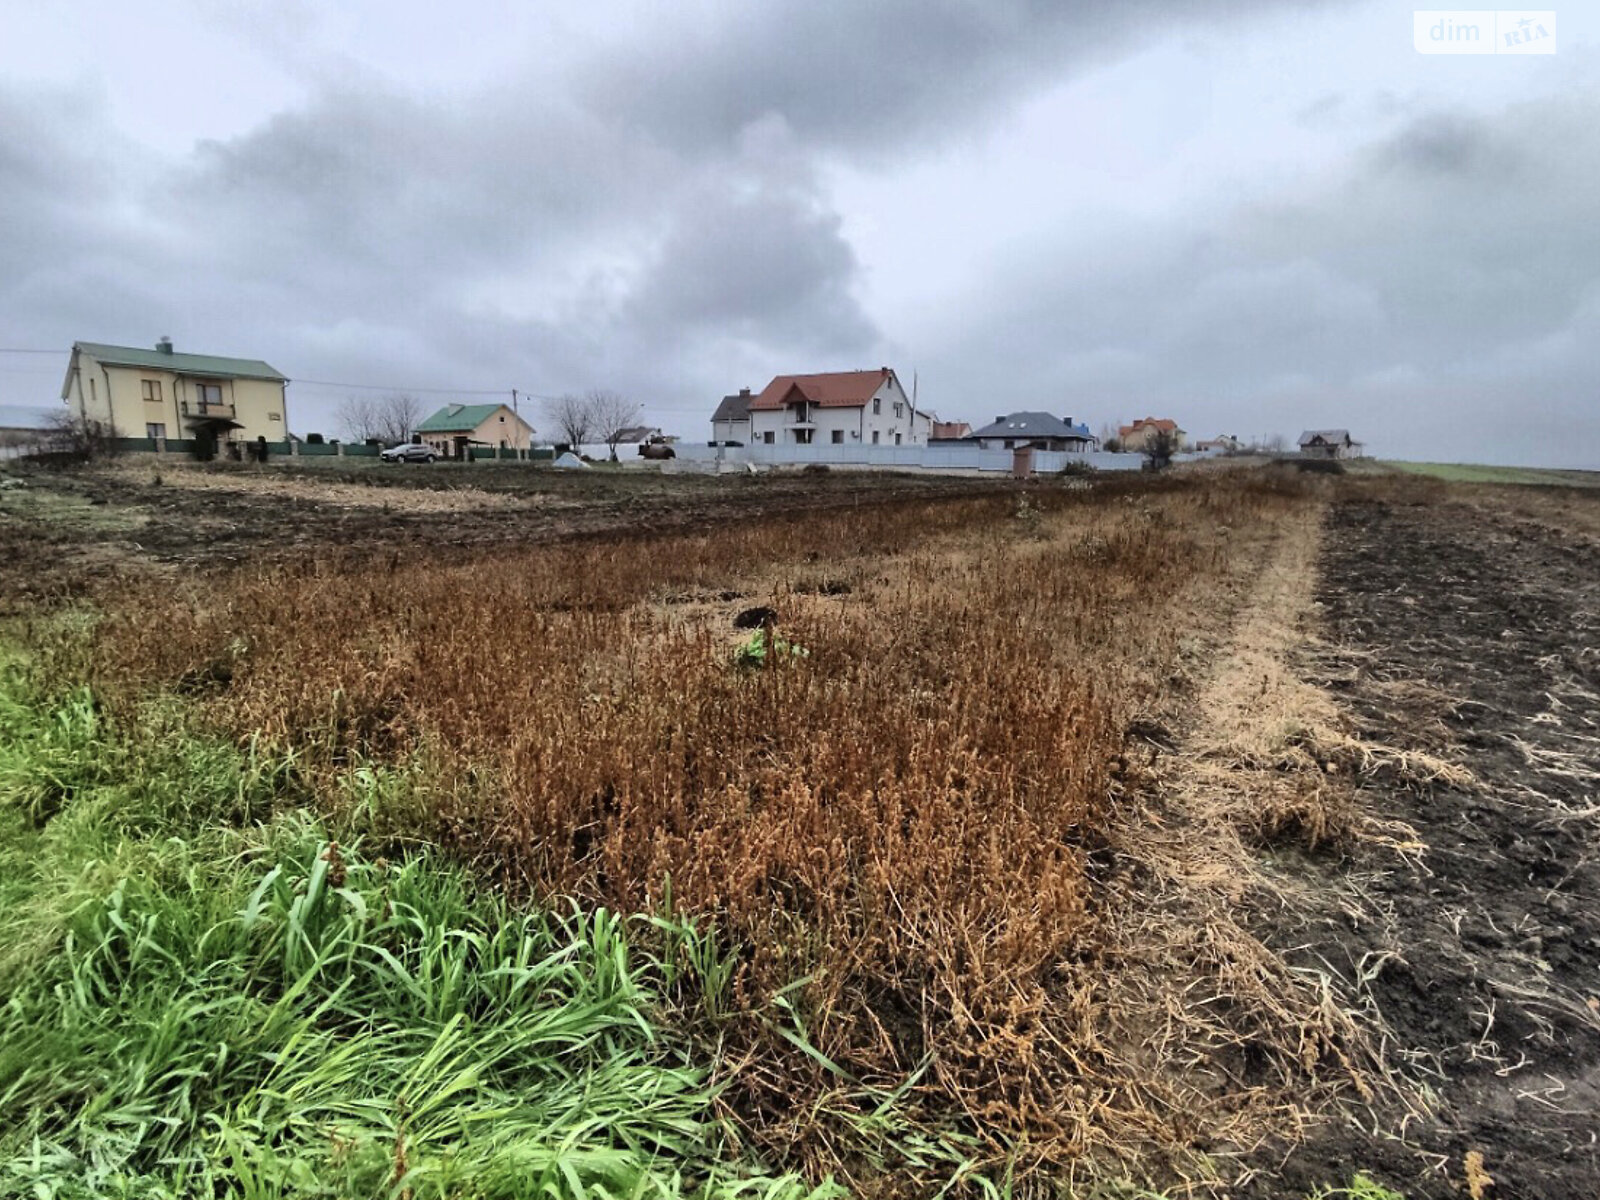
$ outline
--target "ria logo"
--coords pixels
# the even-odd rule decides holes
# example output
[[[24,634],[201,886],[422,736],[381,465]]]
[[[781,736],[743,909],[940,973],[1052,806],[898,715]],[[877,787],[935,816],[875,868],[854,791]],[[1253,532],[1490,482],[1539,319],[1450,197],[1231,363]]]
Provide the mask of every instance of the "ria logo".
[[[1428,54],[1555,54],[1555,11],[1429,10],[1414,12],[1414,45],[1418,52]]]

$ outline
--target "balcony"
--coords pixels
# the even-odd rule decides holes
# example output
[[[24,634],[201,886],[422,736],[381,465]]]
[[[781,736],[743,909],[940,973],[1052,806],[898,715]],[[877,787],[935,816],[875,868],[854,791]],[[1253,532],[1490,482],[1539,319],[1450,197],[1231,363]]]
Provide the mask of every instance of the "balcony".
[[[199,420],[235,420],[235,406],[229,403],[215,402],[192,402],[182,401],[181,410],[184,417]]]

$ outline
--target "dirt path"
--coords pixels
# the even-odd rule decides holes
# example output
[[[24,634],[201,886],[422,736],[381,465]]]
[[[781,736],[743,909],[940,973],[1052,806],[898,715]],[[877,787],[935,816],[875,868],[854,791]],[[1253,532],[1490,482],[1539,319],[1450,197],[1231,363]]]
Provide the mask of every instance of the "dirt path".
[[[1498,511],[1493,504],[1399,496],[1347,498],[1330,512],[1319,593],[1333,647],[1324,667],[1358,736],[1410,745],[1457,759],[1477,782],[1463,787],[1442,778],[1425,787],[1369,779],[1357,797],[1365,810],[1411,825],[1428,848],[1418,869],[1364,850],[1341,864],[1335,886],[1356,899],[1300,931],[1370,1004],[1392,1032],[1395,1057],[1434,1093],[1430,1117],[1371,1130],[1323,1130],[1296,1158],[1307,1181],[1365,1165],[1412,1198],[1467,1195],[1468,1155],[1477,1152],[1494,1184],[1472,1193],[1489,1199],[1600,1197],[1600,557],[1596,544],[1573,530]]]

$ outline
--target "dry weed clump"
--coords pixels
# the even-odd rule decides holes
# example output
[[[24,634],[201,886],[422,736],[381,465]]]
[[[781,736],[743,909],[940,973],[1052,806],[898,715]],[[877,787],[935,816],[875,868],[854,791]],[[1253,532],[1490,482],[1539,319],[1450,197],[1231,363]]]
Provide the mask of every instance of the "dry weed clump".
[[[310,785],[335,804],[337,775],[354,762],[426,760],[431,776],[425,833],[532,893],[573,895],[631,913],[657,910],[668,886],[678,909],[709,918],[740,954],[731,989],[747,1015],[792,981],[803,1035],[777,1037],[770,1017],[737,1019],[724,1036],[745,1048],[726,1098],[760,1139],[821,1160],[848,1153],[817,1126],[817,1105],[844,1080],[882,1086],[925,1068],[907,1103],[964,1118],[970,1132],[1026,1145],[1026,1156],[1060,1162],[1143,1144],[1193,1143],[1193,1090],[1164,1083],[1181,1029],[1131,1029],[1117,1020],[1102,956],[1121,947],[1127,906],[1093,880],[1089,862],[1109,844],[1128,723],[1171,686],[1180,614],[1215,607],[1232,572],[1307,501],[1302,484],[1231,477],[1151,488],[1037,489],[1023,523],[1007,495],[780,518],[670,537],[496,554],[433,568],[407,563],[280,567],[125,597],[95,629],[89,668],[111,699],[181,682],[225,729],[296,749]],[[808,651],[751,671],[730,665],[730,615],[757,598],[780,611],[782,635]],[[1253,983],[1235,1024],[1269,1026],[1271,974],[1235,946],[1207,952]],[[1241,1138],[1281,1100],[1250,1093],[1217,1126]],[[849,579],[849,589],[818,589],[816,578]]]

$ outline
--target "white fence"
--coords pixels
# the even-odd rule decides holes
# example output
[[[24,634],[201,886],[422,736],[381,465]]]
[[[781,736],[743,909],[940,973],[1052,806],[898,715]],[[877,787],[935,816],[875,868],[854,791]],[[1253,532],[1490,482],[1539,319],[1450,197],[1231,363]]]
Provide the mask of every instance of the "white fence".
[[[967,443],[933,443],[925,446],[757,444],[748,446],[715,448],[706,443],[675,443],[676,462],[684,468],[714,470],[720,460],[725,469],[742,469],[747,463],[762,466],[801,466],[815,464],[852,468],[947,471],[1011,472],[1014,452],[1002,449],[984,449]],[[1140,470],[1143,460],[1140,455],[1102,452],[1079,453],[1034,451],[1032,464],[1036,473],[1060,473],[1070,463],[1079,463],[1104,471]]]

